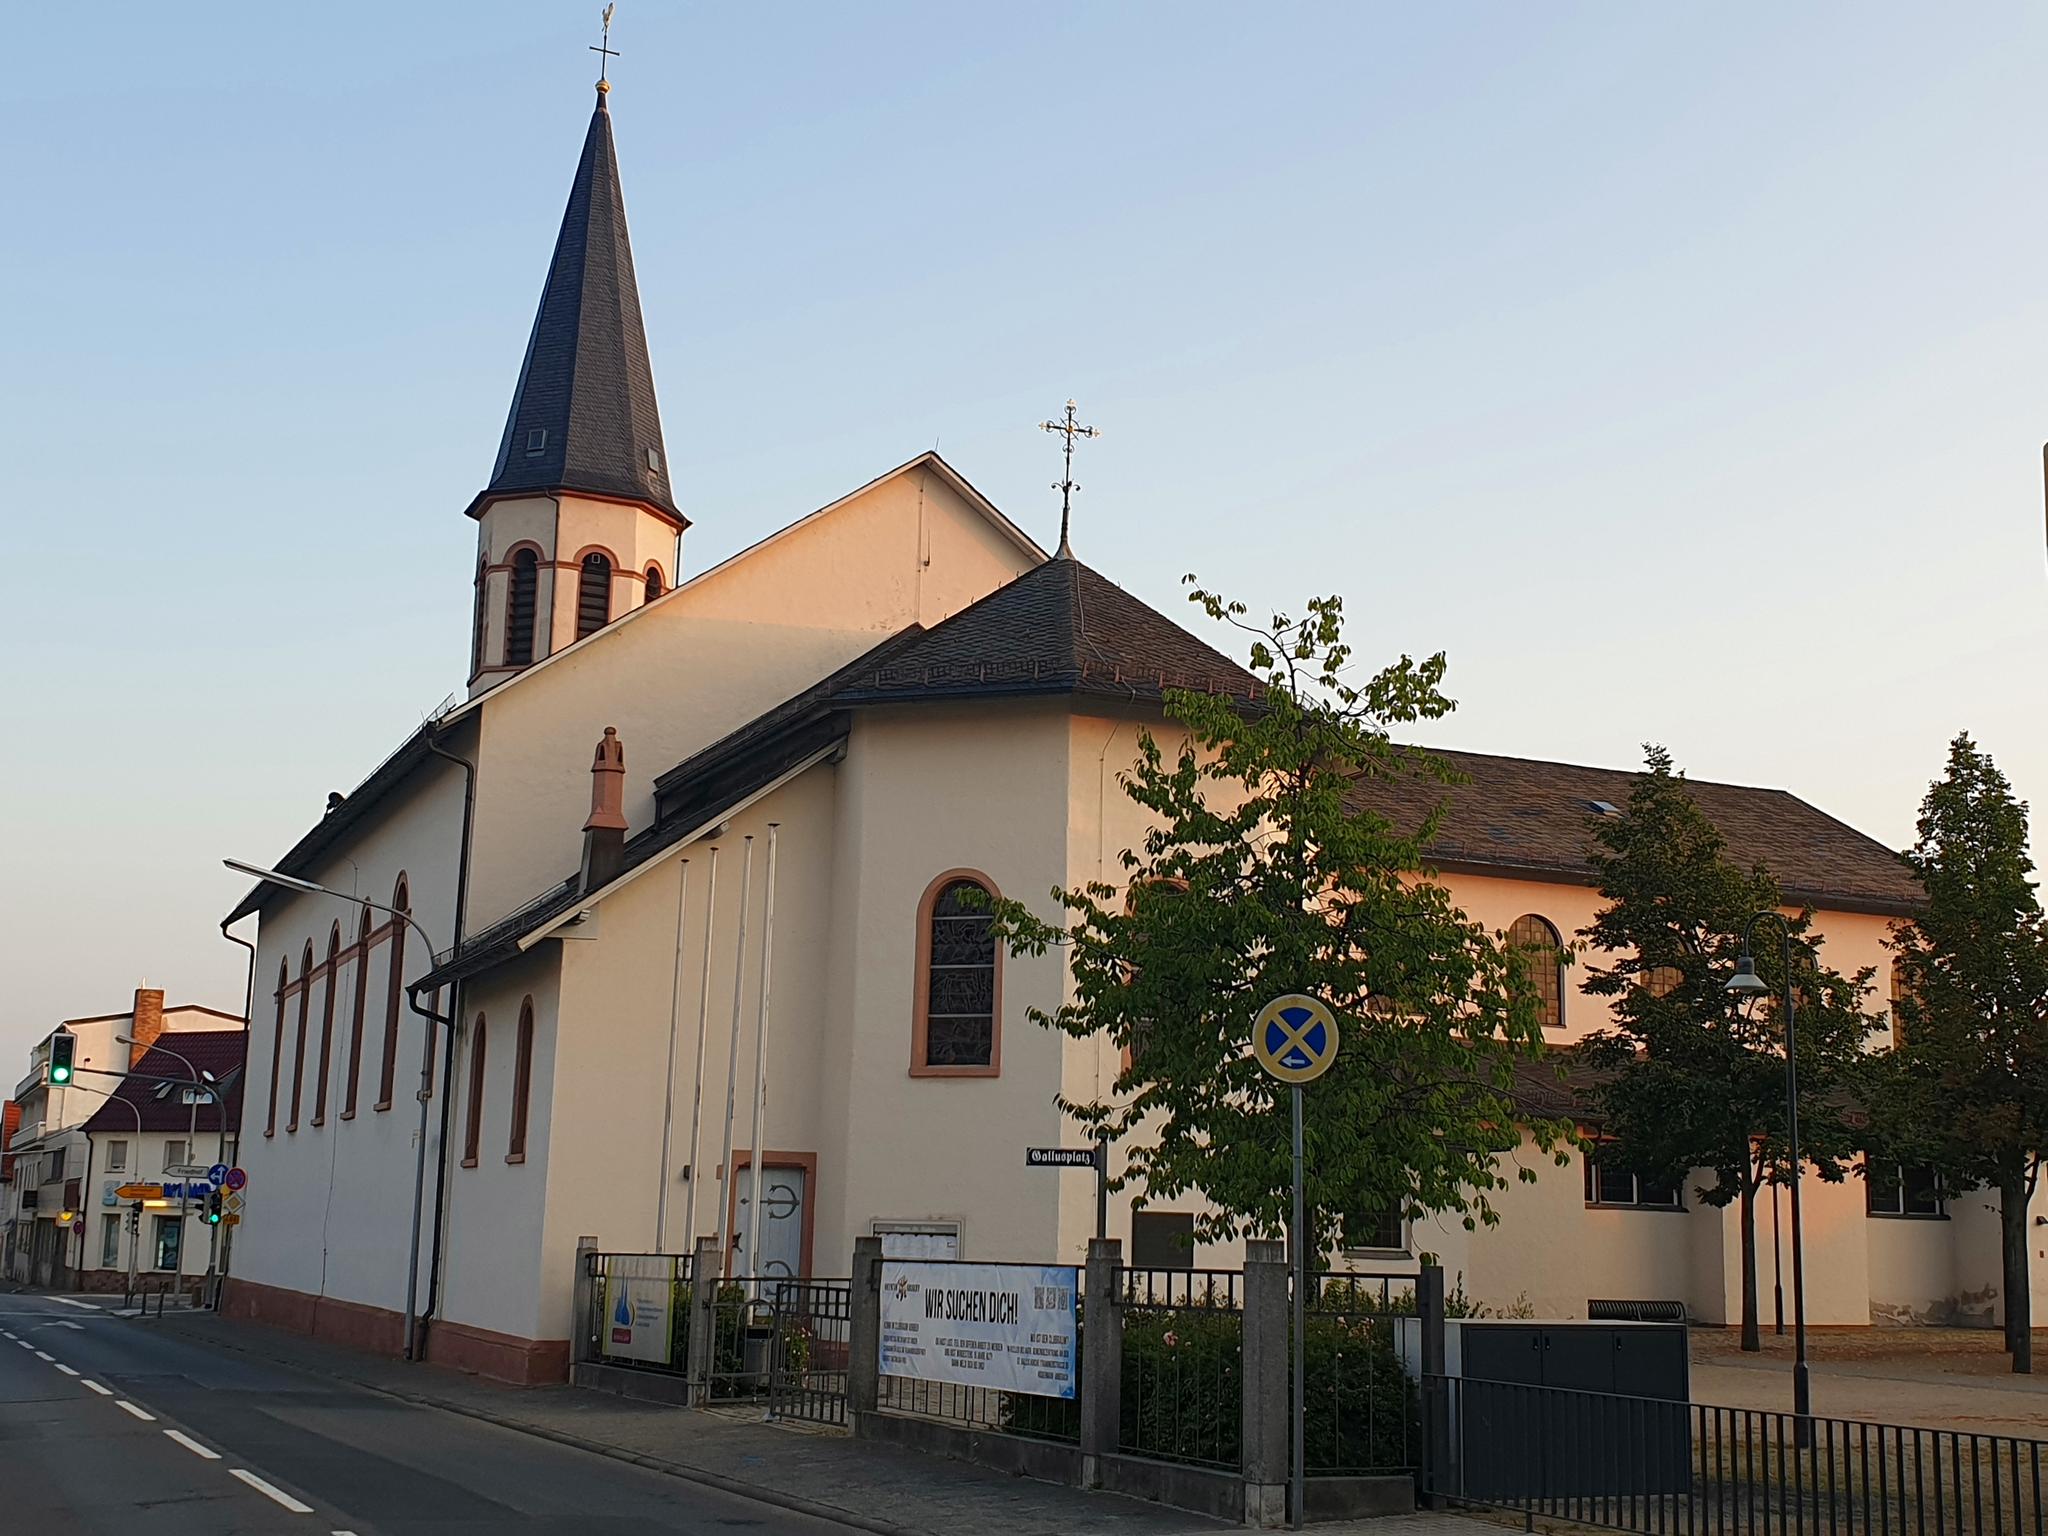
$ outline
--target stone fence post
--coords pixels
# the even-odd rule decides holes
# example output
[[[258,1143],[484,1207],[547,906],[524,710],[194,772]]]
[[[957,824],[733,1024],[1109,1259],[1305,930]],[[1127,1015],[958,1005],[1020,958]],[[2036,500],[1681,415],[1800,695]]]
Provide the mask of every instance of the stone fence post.
[[[1246,1243],[1242,1313],[1242,1452],[1246,1525],[1258,1528],[1278,1528],[1287,1524],[1287,1498],[1290,1469],[1290,1270],[1283,1241],[1251,1240]]]
[[[700,1236],[696,1240],[692,1260],[692,1303],[688,1326],[687,1361],[688,1400],[691,1406],[703,1407],[710,1401],[716,1343],[716,1297],[723,1279],[720,1248],[717,1238]]]
[[[577,1240],[572,1295],[572,1313],[570,1347],[570,1367],[592,1360],[592,1317],[595,1295],[594,1259],[598,1249],[598,1238],[594,1236],[579,1236]]]
[[[847,1410],[856,1434],[861,1432],[862,1417],[877,1410],[879,1397],[880,1305],[882,1266],[882,1244],[880,1236],[856,1237],[850,1274],[847,1386]]]
[[[1089,1241],[1085,1267],[1080,1398],[1080,1442],[1083,1486],[1102,1487],[1102,1460],[1116,1452],[1120,1437],[1121,1375],[1123,1315],[1116,1288],[1121,1259],[1121,1239],[1095,1238]]]

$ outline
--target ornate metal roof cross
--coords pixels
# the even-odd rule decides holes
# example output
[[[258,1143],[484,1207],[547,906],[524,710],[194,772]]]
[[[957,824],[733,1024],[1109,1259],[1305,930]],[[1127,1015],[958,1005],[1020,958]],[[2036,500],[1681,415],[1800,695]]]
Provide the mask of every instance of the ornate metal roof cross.
[[[1100,428],[1077,424],[1077,403],[1070,398],[1066,403],[1063,419],[1041,422],[1041,429],[1064,436],[1064,479],[1051,487],[1062,491],[1062,515],[1060,537],[1056,558],[1071,559],[1072,555],[1069,539],[1072,492],[1081,487],[1072,478],[1072,458],[1077,438],[1094,438],[1103,434]]]
[[[609,58],[620,56],[618,52],[608,48],[609,29],[616,9],[615,1],[606,5],[602,13],[602,31],[601,44],[590,47],[587,51],[598,51],[601,56],[599,90],[608,89],[607,71]]]

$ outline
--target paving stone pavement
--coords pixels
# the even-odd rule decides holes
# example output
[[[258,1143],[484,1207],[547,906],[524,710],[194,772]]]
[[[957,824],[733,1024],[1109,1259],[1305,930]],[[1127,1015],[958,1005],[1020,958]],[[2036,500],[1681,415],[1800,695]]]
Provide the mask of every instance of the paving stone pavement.
[[[1116,1495],[1084,1492],[897,1448],[854,1441],[845,1434],[772,1425],[738,1412],[704,1413],[659,1406],[565,1386],[515,1388],[439,1368],[374,1357],[204,1311],[129,1322],[126,1326],[177,1328],[201,1342],[482,1419],[688,1478],[843,1520],[856,1528],[896,1536],[1197,1536],[1236,1527]],[[1503,1527],[1450,1515],[1421,1514],[1313,1527],[1330,1536],[1457,1536],[1499,1532]]]

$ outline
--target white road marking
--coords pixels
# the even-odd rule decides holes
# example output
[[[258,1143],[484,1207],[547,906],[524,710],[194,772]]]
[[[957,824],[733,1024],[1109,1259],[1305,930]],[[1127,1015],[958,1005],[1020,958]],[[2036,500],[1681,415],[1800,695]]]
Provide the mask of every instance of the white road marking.
[[[205,1446],[176,1429],[165,1429],[164,1434],[173,1440],[195,1454],[207,1460],[221,1460],[219,1453]]]
[[[49,1299],[58,1303],[80,1309],[98,1311],[102,1309],[96,1304],[66,1297],[56,1296]]]
[[[38,1358],[46,1362],[54,1362],[54,1357],[48,1353],[39,1349],[33,1351]]]
[[[75,1331],[83,1331],[82,1324],[60,1318],[47,1326],[69,1329]]]
[[[62,1362],[53,1362],[59,1371],[70,1376],[77,1377],[81,1374],[77,1370]]]
[[[33,1344],[28,1341],[20,1339],[16,1339],[15,1341],[19,1347],[30,1350],[34,1348]]]
[[[111,1396],[111,1389],[91,1379],[82,1379],[82,1384],[97,1394]]]
[[[138,1419],[148,1422],[155,1422],[155,1416],[145,1410],[126,1400],[117,1400],[117,1406]]]
[[[260,1492],[292,1513],[301,1514],[312,1512],[312,1508],[245,1469],[235,1468],[230,1470],[230,1474]]]
[[[14,1334],[10,1331],[0,1330],[0,1336],[4,1336],[6,1339],[18,1341],[18,1336]]]

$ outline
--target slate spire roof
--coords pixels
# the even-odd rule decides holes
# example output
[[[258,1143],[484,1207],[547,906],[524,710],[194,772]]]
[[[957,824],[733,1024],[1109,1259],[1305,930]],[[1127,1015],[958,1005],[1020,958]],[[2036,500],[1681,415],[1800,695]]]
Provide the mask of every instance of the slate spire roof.
[[[572,491],[643,502],[680,524],[686,523],[674,502],[639,300],[606,93],[601,89],[584,142],[491,479],[468,511],[476,516],[487,502],[501,496]]]

